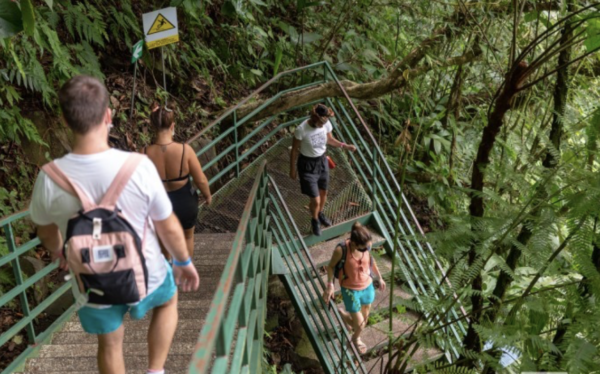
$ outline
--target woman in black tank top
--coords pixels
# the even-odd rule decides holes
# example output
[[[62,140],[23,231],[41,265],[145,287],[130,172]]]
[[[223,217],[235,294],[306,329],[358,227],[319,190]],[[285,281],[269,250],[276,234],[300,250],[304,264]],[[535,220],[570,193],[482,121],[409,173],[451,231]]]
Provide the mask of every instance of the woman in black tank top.
[[[207,179],[202,170],[200,163],[193,150],[189,145],[173,142],[174,128],[174,113],[170,108],[155,106],[150,116],[150,121],[156,132],[154,144],[144,148],[144,151],[156,166],[173,206],[173,210],[183,227],[189,254],[193,258],[194,242],[194,232],[198,211],[198,198],[197,187],[202,192],[207,204],[211,204],[212,198]]]

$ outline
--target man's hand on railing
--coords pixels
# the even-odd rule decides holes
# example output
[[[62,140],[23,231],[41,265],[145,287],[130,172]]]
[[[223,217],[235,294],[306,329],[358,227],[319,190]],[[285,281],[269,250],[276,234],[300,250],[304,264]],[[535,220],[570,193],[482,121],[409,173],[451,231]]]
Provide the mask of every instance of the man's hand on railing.
[[[173,271],[174,271],[175,283],[180,287],[181,291],[186,292],[195,291],[199,288],[200,278],[194,265],[191,261],[187,265],[179,266],[174,262]]]
[[[323,297],[325,304],[329,304],[329,302],[334,292],[334,287],[333,283],[328,283],[325,290],[323,294]]]
[[[62,250],[58,250],[60,251],[53,251],[52,254],[52,260],[54,261],[59,260],[59,268],[62,270],[68,270],[68,265],[66,260],[63,254]]]
[[[357,149],[355,145],[350,144],[346,144],[344,148],[345,149],[351,151],[351,152],[355,152]]]

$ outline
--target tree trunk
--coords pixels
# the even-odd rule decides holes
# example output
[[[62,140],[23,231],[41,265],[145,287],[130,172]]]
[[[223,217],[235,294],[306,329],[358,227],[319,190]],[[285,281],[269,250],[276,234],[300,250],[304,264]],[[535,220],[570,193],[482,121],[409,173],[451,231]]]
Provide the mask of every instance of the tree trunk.
[[[490,155],[497,136],[503,124],[504,116],[511,107],[511,103],[513,98],[519,90],[522,81],[527,69],[527,64],[521,61],[518,65],[514,66],[508,74],[501,92],[494,102],[494,109],[488,119],[488,125],[484,128],[481,140],[473,167],[469,210],[471,217],[475,220],[484,216],[483,192],[485,171],[490,162]],[[480,295],[472,295],[471,300],[473,314],[470,320],[468,330],[463,342],[466,349],[481,353],[481,344],[480,339],[474,328],[479,322],[484,301]],[[473,242],[469,252],[468,259],[469,266],[473,265],[477,257],[477,243]],[[480,274],[472,281],[472,290],[482,292],[482,278]]]
[[[550,134],[550,139],[554,150],[546,149],[546,156],[543,162],[543,166],[548,170],[554,169],[558,164],[560,153],[561,138],[563,131],[563,117],[566,109],[566,105],[569,89],[569,69],[566,65],[570,61],[571,55],[571,48],[569,47],[561,51],[558,58],[558,66],[566,66],[557,72],[557,79],[554,92],[554,102],[553,119]],[[538,218],[541,210],[539,206],[530,212],[530,218],[524,222],[517,237],[517,241],[523,246],[527,244],[532,235],[531,227],[533,222]],[[501,272],[497,282],[493,293],[496,299],[492,300],[492,304],[499,304],[505,295],[506,291],[512,282],[509,274]],[[520,246],[513,245],[510,249],[506,262],[512,271],[515,269],[521,256]],[[572,36],[572,28],[567,24],[562,34],[561,41],[561,45],[567,42]],[[535,201],[545,201],[546,193],[543,185],[537,189]],[[497,309],[495,307],[489,314],[491,322],[495,320]],[[569,12],[573,11],[571,2],[569,4]]]

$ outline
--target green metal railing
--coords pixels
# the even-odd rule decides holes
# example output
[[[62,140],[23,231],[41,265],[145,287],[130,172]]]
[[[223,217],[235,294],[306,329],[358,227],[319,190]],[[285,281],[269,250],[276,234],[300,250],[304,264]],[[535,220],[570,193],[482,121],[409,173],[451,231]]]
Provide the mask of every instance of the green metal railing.
[[[268,197],[268,181],[264,162],[259,170],[244,211],[233,243],[233,247],[228,259],[196,346],[189,369],[189,373],[237,373],[241,372],[260,373],[262,360],[264,325],[266,313],[267,288],[270,270],[272,237],[269,231]]]
[[[16,335],[25,329],[28,344],[27,348],[3,370],[2,374],[11,373],[24,362],[24,360],[36,350],[38,345],[48,339],[53,331],[73,313],[75,306],[71,306],[48,327],[40,331],[35,326],[35,319],[59,298],[71,289],[71,283],[67,282],[54,291],[37,305],[32,305],[29,300],[28,291],[34,292],[33,288],[38,282],[43,281],[50,273],[58,268],[58,263],[56,262],[50,264],[26,279],[21,269],[20,258],[39,245],[40,241],[37,237],[17,247],[14,232],[14,225],[28,219],[29,211],[23,211],[13,215],[0,219],[0,227],[5,237],[8,254],[0,258],[0,267],[11,266],[16,286],[0,296],[0,308],[4,307],[18,297],[23,317],[5,331],[0,334],[0,347],[13,339]]]
[[[387,236],[386,250],[393,258],[394,244],[394,233],[398,230],[396,262],[408,285],[418,301],[424,302],[425,298],[441,299],[450,297],[457,298],[441,264],[431,246],[426,242],[424,234],[389,165],[377,142],[328,62],[321,62],[279,73],[188,141],[192,142],[202,136],[222,130],[213,140],[196,153],[199,157],[231,136],[238,142],[224,147],[204,168],[208,168],[222,162],[224,167],[209,180],[211,184],[219,180],[230,180],[240,175],[240,163],[260,153],[260,147],[270,141],[277,134],[293,125],[304,121],[307,117],[303,116],[277,124],[265,137],[264,131],[281,115],[322,102],[330,106],[336,114],[333,124],[335,136],[346,143],[357,145],[357,152],[348,154],[355,172],[371,196],[373,211],[378,213],[381,229]],[[287,109],[264,120],[242,139],[237,138],[241,127],[250,122],[261,111],[290,93],[332,81],[337,85],[342,98],[330,98],[315,101]],[[259,94],[275,86],[282,78],[301,73],[306,77],[306,71],[312,72],[315,80],[289,89],[276,92],[250,113],[238,119],[238,112],[244,104],[260,98]],[[449,361],[458,356],[458,347],[466,331],[461,321],[448,327],[438,334],[440,345],[446,350]],[[442,324],[466,314],[458,300],[444,317],[429,318],[431,324]],[[246,150],[248,143],[254,143]]]
[[[308,248],[275,181],[271,177],[271,209],[273,213],[271,224],[274,239],[287,271],[280,275],[297,311],[301,315],[300,319],[313,347],[318,347],[315,351],[323,367],[329,373],[367,373],[356,347],[350,343],[350,336],[333,301],[327,306],[321,296],[326,287],[322,278],[318,276],[320,272],[309,254]]]

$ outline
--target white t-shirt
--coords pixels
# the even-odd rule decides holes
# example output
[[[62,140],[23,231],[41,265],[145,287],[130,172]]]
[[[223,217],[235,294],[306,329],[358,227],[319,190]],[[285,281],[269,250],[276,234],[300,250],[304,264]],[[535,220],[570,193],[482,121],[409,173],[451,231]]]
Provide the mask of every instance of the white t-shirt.
[[[144,157],[119,197],[117,205],[142,240],[144,236],[144,228],[148,220],[161,221],[168,218],[172,212],[172,206],[155,166],[148,158]],[[114,149],[90,155],[70,154],[55,160],[58,167],[96,203],[100,201],[111,184],[117,173],[128,157],[130,153]],[[82,208],[78,199],[55,184],[44,172],[40,172],[35,183],[30,208],[31,220],[38,225],[54,224],[58,226],[64,240],[66,236],[67,222]],[[148,295],[164,282],[167,273],[166,262],[159,245],[154,227],[151,223],[146,226],[146,234],[144,252],[148,274]]]
[[[296,139],[301,141],[300,152],[304,156],[313,158],[321,156],[326,152],[327,138],[328,134],[332,132],[332,125],[330,121],[327,121],[322,127],[318,128],[313,127],[308,124],[308,120],[304,120],[295,130],[294,135]]]

